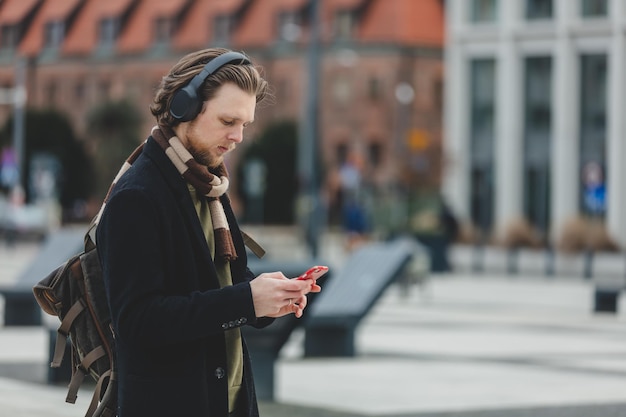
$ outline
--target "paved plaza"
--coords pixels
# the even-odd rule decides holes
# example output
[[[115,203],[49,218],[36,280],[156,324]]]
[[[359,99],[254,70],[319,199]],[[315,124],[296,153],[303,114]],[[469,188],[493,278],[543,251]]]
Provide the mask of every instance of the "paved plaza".
[[[626,301],[621,300],[617,314],[593,314],[593,283],[575,274],[549,277],[539,274],[472,273],[464,267],[455,273],[433,275],[426,283],[406,289],[398,285],[391,286],[362,322],[357,331],[357,356],[348,358],[306,358],[303,354],[304,331],[297,330],[283,349],[276,370],[275,402],[261,402],[262,416],[337,417],[402,417],[435,416],[491,417],[626,416]],[[39,327],[0,327],[0,416],[83,416],[91,395],[90,386],[81,391],[77,405],[64,404],[65,387],[45,384],[48,341],[46,329]],[[4,249],[0,250],[1,280],[10,281],[8,264],[27,263],[37,250],[25,245],[11,255]]]

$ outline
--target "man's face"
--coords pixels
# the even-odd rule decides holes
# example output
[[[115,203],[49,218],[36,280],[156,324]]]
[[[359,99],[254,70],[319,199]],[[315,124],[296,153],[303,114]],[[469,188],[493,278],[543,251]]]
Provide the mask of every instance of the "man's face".
[[[254,119],[256,104],[256,96],[242,90],[233,83],[227,83],[220,87],[213,98],[205,103],[204,109],[195,119],[185,123],[181,123],[175,130],[177,135],[185,147],[199,163],[211,167],[216,167],[222,163],[226,154],[234,149],[243,139],[243,131]]]

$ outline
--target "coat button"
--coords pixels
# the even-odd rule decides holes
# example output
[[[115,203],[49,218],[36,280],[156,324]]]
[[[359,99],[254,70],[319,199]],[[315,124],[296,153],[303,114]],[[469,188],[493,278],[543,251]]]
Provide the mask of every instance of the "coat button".
[[[224,368],[220,367],[219,367],[217,368],[216,368],[214,373],[216,378],[219,379],[220,379],[224,378],[225,374],[225,372]]]
[[[227,330],[229,327],[228,323],[223,323],[221,326],[221,327],[223,330]]]
[[[234,328],[236,325],[234,321],[230,321],[228,325],[230,329],[231,328]]]

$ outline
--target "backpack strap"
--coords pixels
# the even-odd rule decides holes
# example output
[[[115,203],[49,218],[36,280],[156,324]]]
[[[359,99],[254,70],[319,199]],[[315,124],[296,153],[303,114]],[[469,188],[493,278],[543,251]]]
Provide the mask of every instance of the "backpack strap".
[[[68,392],[66,399],[66,402],[74,404],[76,400],[79,388],[83,381],[85,376],[88,372],[88,368],[97,360],[107,355],[103,346],[100,345],[87,354],[76,368],[69,383]]]
[[[103,373],[98,380],[87,412],[85,417],[92,417],[97,409],[98,404],[100,400],[102,388],[105,380],[109,379],[110,381],[113,377],[113,373],[110,369]]]
[[[263,258],[266,253],[266,252],[263,247],[259,244],[249,235],[243,231],[240,231],[243,238],[244,244],[246,246],[260,259]]]
[[[54,368],[60,367],[64,354],[70,329],[74,321],[86,307],[82,298],[79,298],[71,307],[61,322],[61,324],[57,331],[57,334],[53,359],[50,366]]]
[[[98,225],[98,215],[92,220],[86,233],[85,232],[84,241],[85,252],[86,252],[96,247],[96,229]]]

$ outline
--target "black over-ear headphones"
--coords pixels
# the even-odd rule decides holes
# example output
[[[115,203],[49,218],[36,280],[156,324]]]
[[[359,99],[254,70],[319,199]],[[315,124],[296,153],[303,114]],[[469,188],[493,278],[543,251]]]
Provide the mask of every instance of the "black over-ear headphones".
[[[200,73],[195,76],[187,85],[175,93],[170,105],[170,113],[173,118],[180,122],[186,122],[194,119],[199,113],[201,109],[202,103],[198,96],[198,91],[206,79],[226,64],[235,63],[239,65],[251,65],[251,61],[244,54],[231,51],[218,56],[214,58],[206,64]]]

